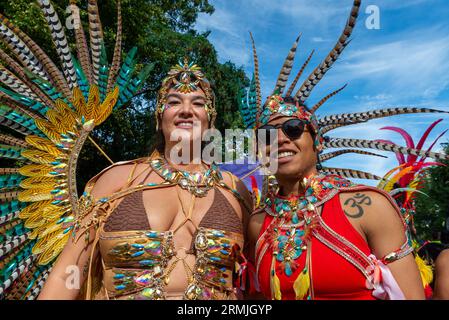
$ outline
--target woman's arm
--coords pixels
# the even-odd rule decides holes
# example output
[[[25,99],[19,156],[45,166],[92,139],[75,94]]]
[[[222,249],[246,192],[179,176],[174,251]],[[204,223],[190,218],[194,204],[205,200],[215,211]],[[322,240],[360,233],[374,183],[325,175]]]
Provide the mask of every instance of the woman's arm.
[[[56,262],[41,292],[38,297],[39,300],[75,300],[78,296],[82,285],[86,279],[89,266],[90,256],[92,249],[92,241],[86,244],[82,235],[80,240],[76,243],[70,239],[69,240]],[[95,236],[93,230],[90,233],[90,240]]]
[[[77,234],[75,238],[80,240],[74,242],[71,237],[57,260],[41,292],[37,298],[41,300],[72,300],[77,299],[82,285],[87,278],[87,272],[89,268],[90,258],[92,251],[92,246],[95,235],[95,232],[92,227],[89,233],[89,243],[85,242],[84,235]],[[109,195],[116,191],[123,182],[124,178],[131,168],[128,166],[120,166],[118,167],[113,167],[102,174],[97,180],[90,193],[95,200]],[[97,252],[94,252],[92,259],[96,259]],[[91,217],[88,215],[84,220],[85,222]]]
[[[435,281],[434,294],[433,299],[440,300],[449,300],[449,248],[441,252],[438,256],[435,263]]]
[[[405,227],[400,215],[398,211],[383,194],[372,191],[364,191],[362,192],[345,194],[342,200],[342,205],[346,214],[350,219],[351,223],[359,225],[367,240],[369,246],[376,257],[380,259],[397,250],[406,242]],[[424,299],[425,297],[419,270],[412,254],[406,256],[387,265],[388,266],[402,291],[406,299]],[[349,200],[352,196],[353,201]]]

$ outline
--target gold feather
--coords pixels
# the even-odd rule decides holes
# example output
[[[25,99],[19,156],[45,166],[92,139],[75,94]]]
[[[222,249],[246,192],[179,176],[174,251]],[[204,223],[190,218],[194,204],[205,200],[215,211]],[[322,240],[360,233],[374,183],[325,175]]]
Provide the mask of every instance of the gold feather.
[[[272,258],[271,269],[271,276],[270,283],[272,294],[272,299],[279,300],[283,299],[282,298],[282,294],[280,288],[280,281],[276,273],[276,259],[274,254]]]
[[[61,100],[57,100],[55,110],[57,110],[63,118],[64,124],[66,131],[72,131],[76,123],[76,121],[77,115],[72,110],[65,102]]]
[[[64,133],[68,130],[65,125],[64,118],[58,111],[49,109],[46,114],[46,115],[48,119],[54,127],[59,134]]]
[[[57,220],[59,220],[60,216],[66,211],[62,208],[54,205],[50,205],[43,208],[43,210],[37,211],[34,212],[25,222],[25,226],[28,228],[37,228],[43,226],[44,224],[49,225],[56,221]],[[52,209],[52,207],[56,207],[56,210]]]
[[[100,96],[98,87],[95,85],[90,86],[88,101],[85,114],[84,115],[87,121],[88,120],[95,119],[97,116],[97,110],[100,103]]]
[[[57,221],[52,221],[54,222],[49,223],[44,227],[46,228],[41,227],[42,231],[39,235],[38,238],[38,239],[47,238],[49,234],[50,235],[56,232],[57,232],[63,228],[62,225],[63,224],[58,224]]]
[[[21,151],[21,155],[27,159],[28,159],[33,162],[41,164],[51,164],[51,163],[56,161],[56,157],[44,151],[36,150],[26,150],[22,152]]]
[[[29,217],[25,222],[25,227],[31,229],[37,228],[42,226],[43,225],[47,222],[42,216],[42,212],[36,211],[35,211],[33,216]]]
[[[56,258],[63,249],[67,243],[70,236],[70,232],[65,234],[62,233],[52,239],[45,250],[42,254],[38,259],[38,264],[41,265],[45,265],[52,261],[52,260]]]
[[[45,120],[41,119],[35,119],[35,123],[38,128],[52,141],[55,143],[59,144],[60,142],[60,136],[58,133],[57,129],[49,122]]]
[[[111,113],[115,105],[116,105],[119,94],[119,88],[117,85],[112,92],[107,95],[103,103],[99,106],[99,110],[96,115],[95,121],[95,125],[98,125],[105,121],[107,118]]]
[[[62,152],[56,147],[54,145],[51,141],[45,138],[34,135],[29,135],[25,137],[25,141],[37,149],[48,152],[50,154],[56,157],[62,156]]]
[[[280,281],[276,273],[275,272],[273,277],[272,275],[272,287],[274,294],[274,299],[277,300],[281,300],[282,298],[282,294],[280,288]]]
[[[33,177],[51,177],[53,176],[49,173],[53,171],[53,167],[49,165],[41,164],[31,164],[23,166],[19,169],[19,173],[24,176]]]
[[[55,195],[51,194],[52,188],[49,188],[45,189],[29,189],[22,191],[18,194],[18,197],[19,201],[26,202],[34,202],[48,200],[53,199],[54,196]]]
[[[433,280],[433,272],[432,267],[425,262],[420,256],[416,254],[415,256],[415,260],[418,266],[420,273],[423,286],[425,287],[430,284]]]
[[[26,207],[19,213],[19,217],[22,219],[26,219],[35,213],[41,211],[45,206],[50,205],[52,201],[50,200],[46,200],[48,201],[38,202],[32,203]]]
[[[73,90],[72,104],[73,104],[78,115],[78,119],[79,118],[86,113],[86,103],[82,92],[80,88],[79,87],[75,87]]]
[[[46,250],[49,243],[52,238],[57,236],[62,231],[58,230],[51,233],[50,233],[45,236],[39,237],[37,238],[39,239],[33,247],[32,249],[32,253],[35,254],[39,254]],[[43,229],[41,226],[39,229]]]
[[[32,177],[24,180],[20,182],[20,187],[24,189],[40,188],[41,187],[46,188],[50,187],[53,188],[58,184],[57,180],[53,177]]]
[[[303,300],[307,295],[309,291],[310,285],[310,279],[309,274],[307,266],[298,276],[294,283],[293,287],[295,292],[296,298],[296,300]]]

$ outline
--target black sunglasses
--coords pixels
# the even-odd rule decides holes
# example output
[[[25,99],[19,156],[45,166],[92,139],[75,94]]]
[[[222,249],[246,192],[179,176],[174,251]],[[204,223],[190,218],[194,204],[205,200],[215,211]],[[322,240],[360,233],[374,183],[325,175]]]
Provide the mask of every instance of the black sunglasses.
[[[295,140],[300,138],[305,129],[307,123],[305,121],[298,119],[290,119],[281,124],[275,125],[270,125],[268,124],[261,127],[257,130],[257,134],[256,138],[259,139],[259,133],[261,138],[263,138],[262,130],[266,130],[265,133],[265,145],[270,145],[273,139],[272,134],[273,130],[280,128],[287,137],[291,140]]]

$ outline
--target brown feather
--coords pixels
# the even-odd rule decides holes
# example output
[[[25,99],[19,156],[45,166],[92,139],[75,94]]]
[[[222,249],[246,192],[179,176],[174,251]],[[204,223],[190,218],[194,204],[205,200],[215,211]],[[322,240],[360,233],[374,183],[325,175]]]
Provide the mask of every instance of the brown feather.
[[[113,88],[120,66],[121,56],[122,34],[122,24],[121,7],[120,0],[117,0],[117,27],[116,40],[114,49],[114,53],[112,63],[110,69],[107,88],[107,92],[110,92]]]
[[[291,94],[296,86],[296,85],[303,73],[305,69],[309,63],[315,51],[316,50],[312,50],[307,59],[304,63],[299,71],[296,76],[294,80],[290,86],[286,94],[287,98],[291,96]]]
[[[3,143],[13,146],[16,146],[24,148],[28,148],[29,146],[29,145],[26,141],[10,136],[4,134],[0,134],[0,142]]]
[[[75,31],[75,36],[77,51],[78,58],[80,62],[82,69],[88,80],[89,84],[93,84],[92,67],[90,57],[85,34],[83,28],[80,17],[79,10],[78,6],[76,4],[77,0],[70,0],[71,4],[70,6],[72,14],[74,20],[78,22],[74,29]]]
[[[262,107],[261,87],[260,86],[259,65],[259,63],[256,48],[254,39],[252,34],[250,31],[250,37],[251,37],[253,53],[254,65],[254,71],[256,90],[256,98],[257,110],[260,111]]]
[[[55,85],[59,92],[63,93],[68,99],[70,96],[70,91],[67,83],[64,77],[61,72],[56,66],[55,64],[39,46],[30,38],[23,32],[18,28],[11,23],[7,18],[0,14],[0,20],[20,38],[29,48],[35,55],[37,59],[41,62],[49,77],[50,82]]]
[[[0,59],[4,61],[7,67],[11,69],[41,100],[45,105],[51,108],[54,107],[53,101],[35,84],[31,81],[23,70],[23,68],[13,59],[2,50],[0,48]]]
[[[331,93],[318,102],[315,106],[310,109],[310,112],[313,113],[318,109],[328,100],[332,97],[339,93],[340,92],[345,88],[346,88],[347,84],[344,85],[344,86],[337,90]]]

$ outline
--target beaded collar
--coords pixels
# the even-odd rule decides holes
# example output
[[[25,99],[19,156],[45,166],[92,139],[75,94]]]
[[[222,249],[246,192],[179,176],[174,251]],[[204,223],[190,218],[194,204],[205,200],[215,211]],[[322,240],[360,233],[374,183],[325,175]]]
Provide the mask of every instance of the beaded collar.
[[[165,158],[161,157],[150,161],[150,164],[153,170],[161,176],[165,181],[177,184],[182,188],[199,197],[206,196],[208,191],[213,188],[215,184],[219,183],[223,178],[221,173],[217,165],[213,163],[210,166],[205,172],[195,172],[193,173],[181,170],[174,169],[167,161]]]
[[[282,218],[286,221],[295,224],[299,223],[299,219],[302,211],[314,211],[314,204],[323,199],[333,191],[340,188],[353,186],[354,184],[348,180],[336,175],[323,173],[304,179],[302,183],[305,190],[302,195],[295,195],[288,197],[284,197],[274,193],[268,195],[263,205],[268,214],[278,218]]]
[[[263,204],[265,211],[276,219],[275,223],[271,224],[267,233],[266,232],[267,239],[273,249],[272,279],[277,278],[276,273],[282,272],[288,277],[292,276],[295,271],[298,267],[298,260],[303,253],[307,248],[316,220],[318,213],[314,205],[340,188],[353,186],[353,183],[336,175],[321,173],[320,174],[304,179],[302,183],[305,190],[302,195],[296,195],[288,197],[283,197],[275,193],[269,194]],[[307,265],[301,273],[308,276],[308,270]],[[275,260],[278,263],[277,268],[274,264]],[[304,279],[304,277],[298,277],[298,279]]]

